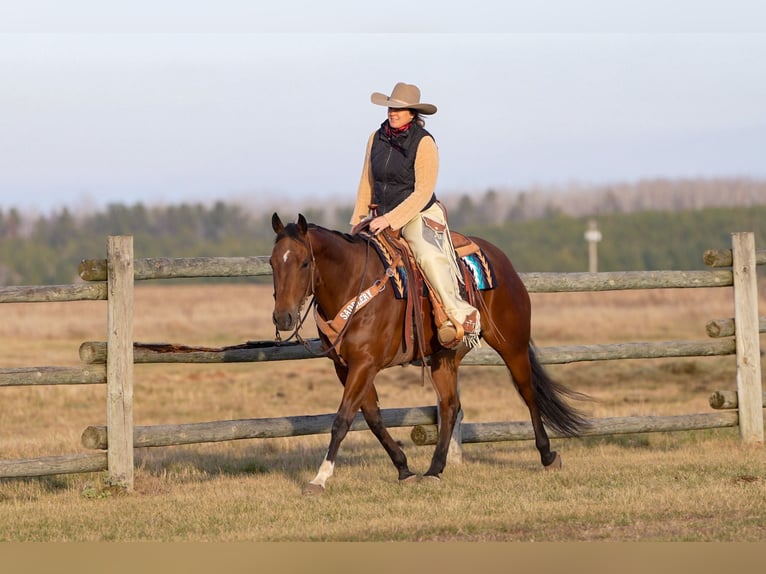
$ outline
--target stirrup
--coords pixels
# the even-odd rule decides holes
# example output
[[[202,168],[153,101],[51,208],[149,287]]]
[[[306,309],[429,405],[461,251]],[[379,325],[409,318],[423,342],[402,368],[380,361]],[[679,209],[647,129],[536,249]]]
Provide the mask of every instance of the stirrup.
[[[457,330],[451,322],[447,321],[441,325],[438,329],[438,336],[439,342],[443,345],[448,344],[456,340]]]
[[[458,331],[463,331],[463,328],[459,329],[450,321],[445,321],[438,329],[437,333],[438,339],[441,345],[450,349],[460,343],[463,338],[463,334]]]

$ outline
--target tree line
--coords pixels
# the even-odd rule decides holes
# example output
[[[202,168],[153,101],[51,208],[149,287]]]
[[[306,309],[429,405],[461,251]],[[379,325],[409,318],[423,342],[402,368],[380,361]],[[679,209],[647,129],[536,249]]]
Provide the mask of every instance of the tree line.
[[[702,255],[706,249],[730,248],[730,233],[737,231],[754,231],[758,248],[766,247],[766,193],[761,185],[759,195],[742,194],[740,205],[715,205],[722,199],[720,191],[710,196],[710,205],[701,207],[701,196],[692,196],[694,203],[689,207],[682,195],[663,197],[665,209],[628,208],[631,193],[624,192],[581,213],[585,196],[570,197],[570,204],[540,203],[534,194],[509,196],[490,189],[484,194],[459,196],[448,204],[452,229],[491,240],[506,252],[521,272],[546,271],[572,272],[588,270],[588,248],[584,235],[590,221],[595,219],[603,239],[598,245],[598,269],[604,271],[674,269],[679,270],[703,269]],[[269,255],[272,246],[271,211],[256,212],[243,206],[219,201],[212,205],[192,204],[157,206],[112,204],[100,212],[83,215],[65,209],[47,216],[27,217],[13,209],[0,212],[0,285],[42,285],[77,282],[77,271],[80,260],[105,257],[107,235],[133,235],[136,257],[177,257]],[[317,206],[302,209],[308,220],[334,229],[347,230],[351,207]]]

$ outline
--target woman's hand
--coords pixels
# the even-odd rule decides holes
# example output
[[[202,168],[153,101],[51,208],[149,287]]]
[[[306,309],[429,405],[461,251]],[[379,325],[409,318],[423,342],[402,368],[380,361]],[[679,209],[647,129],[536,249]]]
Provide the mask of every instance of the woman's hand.
[[[388,221],[383,214],[374,218],[370,221],[369,226],[370,231],[376,235],[391,226]]]

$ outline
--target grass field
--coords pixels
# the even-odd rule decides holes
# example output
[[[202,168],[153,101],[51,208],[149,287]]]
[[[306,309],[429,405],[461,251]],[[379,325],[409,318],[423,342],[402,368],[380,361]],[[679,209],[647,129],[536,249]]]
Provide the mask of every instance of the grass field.
[[[382,448],[367,432],[351,433],[342,446],[336,471],[323,498],[302,498],[301,486],[315,474],[330,436],[254,440],[137,450],[135,492],[127,495],[106,487],[101,473],[0,481],[0,540],[7,541],[757,541],[766,540],[766,458],[763,446],[741,446],[736,428],[720,430],[553,440],[565,459],[562,472],[543,472],[532,441],[464,445],[463,464],[448,466],[441,484],[420,483],[403,488]],[[136,365],[134,409],[136,425],[177,423],[335,412],[342,391],[326,358],[291,362],[219,365]],[[533,295],[533,334],[538,346],[674,339],[704,339],[707,320],[733,316],[729,289],[686,290]],[[710,392],[735,388],[735,357],[715,357],[583,363],[548,367],[554,377],[598,400],[582,405],[590,417],[708,413]],[[218,346],[272,338],[270,285],[179,285],[139,284],[136,289],[135,340]],[[105,387],[0,387],[0,458],[9,459],[85,452],[79,440],[84,427],[105,424]],[[106,303],[0,304],[0,367],[77,365],[80,342],[106,339]],[[504,367],[466,367],[460,371],[465,422],[529,419]],[[379,374],[378,387],[383,408],[434,404],[434,395],[416,367],[394,368]],[[413,446],[407,429],[393,429],[417,472],[427,469],[432,447]]]

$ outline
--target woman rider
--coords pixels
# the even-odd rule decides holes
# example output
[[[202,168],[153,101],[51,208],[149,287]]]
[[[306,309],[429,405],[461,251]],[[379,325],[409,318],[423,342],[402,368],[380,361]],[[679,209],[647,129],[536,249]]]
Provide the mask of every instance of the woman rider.
[[[458,283],[460,277],[444,210],[436,198],[435,189],[438,172],[438,149],[421,116],[437,113],[436,105],[420,102],[420,91],[417,86],[398,82],[389,96],[376,92],[371,95],[371,102],[388,108],[387,118],[369,138],[355,205],[351,220],[352,234],[366,225],[376,235],[386,229],[401,230],[401,234],[408,243],[427,281],[440,300],[448,318],[438,326],[438,337],[441,344],[451,348],[462,341],[470,347],[478,345],[480,326],[479,311],[461,298]]]

